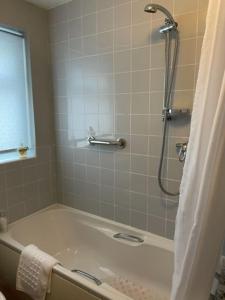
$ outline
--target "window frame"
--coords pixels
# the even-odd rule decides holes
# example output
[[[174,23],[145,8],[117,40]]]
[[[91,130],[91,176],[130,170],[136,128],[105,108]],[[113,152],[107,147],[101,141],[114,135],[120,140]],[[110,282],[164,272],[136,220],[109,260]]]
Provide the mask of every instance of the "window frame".
[[[8,33],[9,34],[23,38],[24,52],[25,78],[26,91],[27,97],[26,95],[27,117],[28,119],[27,124],[29,133],[28,140],[29,140],[28,145],[23,145],[28,148],[26,156],[22,156],[18,153],[19,148],[6,149],[0,150],[0,164],[4,164],[17,161],[23,159],[29,159],[36,158],[36,131],[35,124],[34,103],[32,77],[31,57],[30,48],[30,43],[25,31],[15,27],[10,26],[0,23],[0,32]]]

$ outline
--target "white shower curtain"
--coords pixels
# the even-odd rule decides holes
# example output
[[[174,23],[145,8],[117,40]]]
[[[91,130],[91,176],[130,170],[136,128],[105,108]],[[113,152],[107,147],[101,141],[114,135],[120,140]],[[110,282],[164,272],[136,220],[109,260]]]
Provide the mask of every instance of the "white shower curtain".
[[[223,240],[225,237],[225,0],[210,0],[209,5],[206,24],[206,30],[204,38],[195,98],[194,103],[192,118],[191,130],[187,154],[181,186],[180,202],[176,221],[175,242],[175,269],[174,273],[171,300],[208,300],[213,279]]]

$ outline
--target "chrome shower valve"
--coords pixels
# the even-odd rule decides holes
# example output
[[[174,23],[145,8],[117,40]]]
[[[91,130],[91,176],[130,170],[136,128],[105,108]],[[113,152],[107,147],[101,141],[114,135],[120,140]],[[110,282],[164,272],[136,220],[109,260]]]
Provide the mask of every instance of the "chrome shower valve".
[[[162,119],[164,122],[165,118],[169,121],[178,119],[185,118],[191,115],[191,113],[190,109],[184,108],[177,109],[173,108],[164,108],[162,111]]]
[[[188,142],[184,142],[186,143],[176,143],[176,151],[180,162],[184,162],[186,158],[187,149],[188,145]]]

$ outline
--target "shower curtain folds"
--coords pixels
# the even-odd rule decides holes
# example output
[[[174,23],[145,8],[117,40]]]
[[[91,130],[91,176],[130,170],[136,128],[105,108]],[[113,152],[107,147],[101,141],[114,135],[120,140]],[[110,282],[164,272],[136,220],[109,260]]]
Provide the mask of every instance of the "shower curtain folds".
[[[176,221],[175,240],[175,269],[174,273],[171,300],[208,300],[216,267],[220,254],[221,248],[225,234],[225,161],[224,157],[225,149],[225,56],[224,52],[225,46],[225,0],[210,0],[209,5],[206,23],[206,30],[203,42],[199,71],[193,110],[190,136],[187,154],[180,191],[180,196],[179,207]]]

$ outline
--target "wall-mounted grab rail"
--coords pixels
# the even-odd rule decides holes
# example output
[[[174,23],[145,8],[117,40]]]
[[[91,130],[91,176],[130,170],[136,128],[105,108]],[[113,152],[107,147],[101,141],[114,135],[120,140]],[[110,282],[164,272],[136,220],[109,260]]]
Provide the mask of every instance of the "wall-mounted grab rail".
[[[142,243],[144,242],[144,239],[141,238],[136,236],[124,233],[116,233],[118,234],[114,234],[113,237],[118,239],[122,239],[133,242]]]
[[[88,138],[88,141],[90,145],[100,145],[117,146],[121,148],[124,148],[126,145],[126,141],[124,139],[120,138],[119,138],[116,140],[97,139],[95,139],[97,138],[92,136]]]
[[[88,273],[81,270],[76,269],[72,269],[71,271],[80,275],[91,280],[95,282],[95,284],[99,286],[99,285],[103,284],[102,283],[99,279],[92,275]]]

